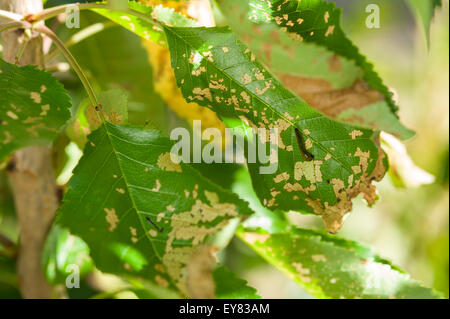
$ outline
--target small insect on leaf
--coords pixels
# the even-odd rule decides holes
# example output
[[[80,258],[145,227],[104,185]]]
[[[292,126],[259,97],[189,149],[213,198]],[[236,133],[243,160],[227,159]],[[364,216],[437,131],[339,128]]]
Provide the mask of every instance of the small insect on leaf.
[[[149,217],[145,217],[146,220],[157,229],[158,232],[162,232],[163,230],[163,228],[158,227]]]
[[[314,157],[311,153],[307,151],[303,137],[299,130],[296,128],[295,127],[295,132],[297,140],[298,145],[302,156],[305,161],[311,161],[315,158]]]

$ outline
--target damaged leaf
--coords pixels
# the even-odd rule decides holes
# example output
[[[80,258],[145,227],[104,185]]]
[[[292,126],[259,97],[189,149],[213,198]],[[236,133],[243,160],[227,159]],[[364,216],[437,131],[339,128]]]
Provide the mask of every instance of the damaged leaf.
[[[239,119],[251,128],[278,129],[276,140],[278,151],[278,160],[275,173],[269,174],[260,174],[261,163],[248,164],[256,192],[263,204],[270,209],[295,210],[321,215],[328,231],[334,233],[342,226],[344,215],[352,209],[352,199],[361,193],[371,205],[377,196],[372,182],[381,180],[385,174],[387,163],[385,155],[379,148],[377,134],[370,130],[358,128],[333,121],[324,116],[288,90],[257,61],[249,49],[242,44],[228,28],[174,28],[166,26],[166,32],[171,52],[171,58],[177,81],[186,99],[214,110],[220,117]],[[304,147],[314,160],[305,159],[296,138],[296,128],[304,141]]]
[[[265,259],[300,285],[309,293],[319,298],[346,299],[431,299],[442,298],[439,294],[431,289],[423,286],[418,282],[413,280],[405,273],[373,253],[371,249],[355,242],[330,236],[311,230],[297,229],[290,232],[271,234],[261,230],[241,230],[237,233],[239,237]]]
[[[198,299],[215,299],[216,297],[215,293],[216,287],[213,275],[213,271],[216,265],[216,260],[214,256],[215,248],[207,244],[198,247],[193,253],[186,267],[187,276],[187,286],[188,294],[191,298]]]
[[[90,104],[88,100],[84,102],[90,105],[88,105],[83,108],[87,120],[92,130],[96,129],[101,125],[101,121],[96,113],[101,112],[106,120],[114,124],[128,124],[128,94],[124,91],[120,89],[112,89],[107,91],[101,92],[98,96],[99,106],[94,106]],[[96,107],[98,108],[96,111]]]
[[[247,204],[233,194],[210,182],[187,164],[172,162],[170,153],[173,143],[167,138],[163,138],[157,131],[116,125],[105,121],[99,128],[90,135],[83,156],[75,170],[58,216],[58,222],[80,237],[88,244],[97,267],[102,271],[117,274],[133,274],[152,281],[163,287],[176,289],[184,295],[189,295],[187,277],[187,267],[194,251],[212,235],[227,225],[230,219],[251,214]]]
[[[20,67],[6,62],[0,59],[0,159],[19,149],[27,146],[48,144],[56,138],[62,126],[67,122],[70,117],[71,102],[66,90],[51,74],[38,69],[34,66],[28,66]]]
[[[91,10],[105,17],[147,40],[166,46],[165,34],[158,21],[162,22],[168,25],[190,27],[196,26],[196,22],[174,11],[173,9],[161,6],[161,5],[153,7],[133,1],[128,1],[128,9],[120,8],[116,8],[117,11],[112,11],[105,9],[93,9]]]
[[[254,54],[275,73],[283,84],[307,102],[311,106],[332,118],[343,122],[376,130],[384,130],[406,140],[415,134],[401,124],[396,114],[397,108],[391,98],[391,94],[373,69],[373,67],[345,35],[340,27],[340,10],[335,8],[333,3],[320,0],[304,1],[291,0],[270,2],[265,0],[229,1],[222,0],[220,3],[228,21],[243,41],[248,44]]]

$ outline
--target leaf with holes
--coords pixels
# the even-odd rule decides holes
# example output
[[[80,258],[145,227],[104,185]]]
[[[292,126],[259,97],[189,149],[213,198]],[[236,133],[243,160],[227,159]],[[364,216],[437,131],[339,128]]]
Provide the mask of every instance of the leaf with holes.
[[[405,139],[415,135],[412,131],[403,126],[396,114],[396,107],[390,98],[391,94],[373,69],[373,67],[346,36],[340,27],[340,10],[335,8],[334,4],[319,0],[312,0],[299,2],[295,0],[269,2],[264,0],[230,1],[221,0],[221,8],[234,30],[244,42],[248,44],[257,57],[275,73],[283,84],[305,100],[310,105],[330,117],[343,122],[376,130],[383,130]]]
[[[25,146],[47,144],[55,139],[62,126],[70,119],[70,110],[71,104],[70,99],[65,89],[52,75],[33,66],[20,67],[6,62],[0,59],[0,159]]]
[[[92,257],[98,268],[103,271],[118,274],[134,274],[151,280],[164,287],[176,288],[185,295],[189,295],[186,286],[185,269],[195,248],[225,226],[230,219],[251,214],[247,204],[232,193],[223,189],[204,178],[195,170],[185,163],[176,164],[171,160],[170,153],[173,143],[167,138],[161,137],[158,131],[126,127],[105,122],[91,134],[82,159],[75,170],[58,217],[59,224],[69,228],[72,233],[81,237],[90,247]]]
[[[372,131],[338,123],[324,116],[288,90],[264,68],[228,28],[176,28],[165,26],[166,32],[177,81],[186,99],[212,109],[222,117],[240,119],[252,128],[278,129],[275,141],[278,147],[278,161],[272,156],[275,169],[261,174],[261,163],[248,163],[257,195],[266,207],[274,209],[303,211],[322,215],[327,230],[334,233],[341,227],[344,215],[352,209],[352,199],[362,192],[369,203],[374,203],[376,196],[372,181],[380,181],[385,174],[387,164],[385,155],[378,147],[378,135]]]
[[[241,230],[237,233],[239,237],[265,259],[300,285],[313,295],[320,298],[343,298],[347,299],[360,298],[370,299],[379,298],[418,299],[430,299],[441,298],[439,294],[415,281],[399,269],[374,254],[370,248],[351,241],[334,237],[310,230],[297,229],[289,232],[270,234],[261,230]]]

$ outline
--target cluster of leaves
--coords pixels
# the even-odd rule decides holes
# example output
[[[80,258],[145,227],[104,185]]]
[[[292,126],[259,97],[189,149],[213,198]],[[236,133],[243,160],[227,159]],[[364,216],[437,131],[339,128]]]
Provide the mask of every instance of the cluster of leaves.
[[[120,91],[110,89],[106,83],[111,74],[95,65],[89,66],[99,82],[101,108],[83,102],[79,108],[72,107],[66,89],[49,73],[29,66],[21,67],[0,61],[0,159],[22,147],[52,142],[65,127],[68,136],[85,150],[74,172],[57,217],[57,226],[50,235],[43,261],[48,278],[54,283],[63,282],[69,264],[80,264],[83,273],[89,272],[94,264],[100,270],[127,278],[144,278],[134,290],[139,297],[156,297],[171,293],[181,297],[258,298],[257,292],[223,266],[218,266],[212,257],[218,237],[230,238],[235,234],[265,259],[317,297],[330,298],[436,298],[438,294],[424,287],[362,245],[313,230],[294,229],[279,212],[295,211],[320,215],[328,232],[336,233],[342,225],[344,216],[352,210],[352,199],[362,193],[370,205],[377,199],[373,181],[381,181],[388,168],[387,157],[380,147],[379,134],[383,130],[405,139],[414,134],[401,124],[396,113],[398,109],[374,68],[345,35],[339,24],[340,12],[333,4],[322,0],[249,1],[221,0],[216,2],[230,26],[207,28],[165,6],[153,6],[131,1],[124,7],[92,7],[91,10],[143,38],[168,49],[177,84],[187,102],[194,102],[213,111],[226,125],[278,130],[278,167],[275,173],[263,175],[259,173],[264,163],[248,163],[249,177],[245,171],[232,188],[222,187],[215,178],[203,176],[194,165],[173,162],[169,154],[173,143],[160,132],[127,124],[134,106],[145,103],[139,93],[146,85],[134,86],[131,93],[132,102]],[[253,185],[254,193],[235,190]],[[126,71],[116,74],[127,81]],[[71,107],[73,115],[68,125]],[[121,69],[130,65],[120,63]]]

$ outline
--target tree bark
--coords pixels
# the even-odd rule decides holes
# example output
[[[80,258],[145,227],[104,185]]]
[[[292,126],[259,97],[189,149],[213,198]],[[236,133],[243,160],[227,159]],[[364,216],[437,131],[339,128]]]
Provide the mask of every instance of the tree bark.
[[[8,175],[14,196],[15,205],[19,223],[20,233],[20,240],[17,267],[20,289],[24,298],[52,298],[52,290],[50,285],[46,280],[41,265],[41,256],[46,237],[54,219],[55,214],[59,204],[56,185],[51,162],[50,147],[46,146],[28,147],[15,152],[12,156],[8,168]],[[22,30],[14,29],[3,32],[2,36],[3,54],[3,60],[13,64],[18,51],[25,38]],[[44,68],[44,54],[42,48],[42,37],[37,34],[33,34],[20,60],[21,65],[36,65],[40,68]],[[0,0],[0,9],[6,10],[25,15],[42,11],[42,0]]]

